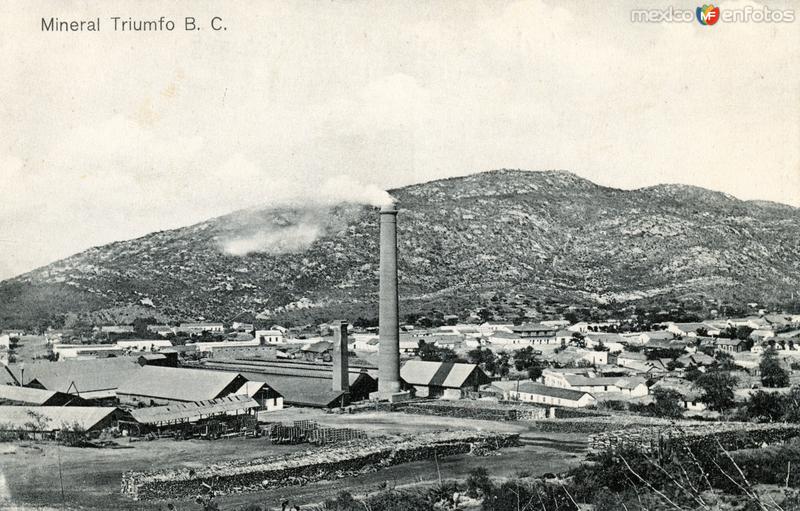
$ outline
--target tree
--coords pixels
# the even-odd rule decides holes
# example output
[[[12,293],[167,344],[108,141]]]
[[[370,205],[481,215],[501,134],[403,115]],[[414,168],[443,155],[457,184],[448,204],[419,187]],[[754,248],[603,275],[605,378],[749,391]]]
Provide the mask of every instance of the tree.
[[[684,378],[689,381],[695,382],[703,373],[697,366],[691,365],[684,373]]]
[[[496,373],[503,377],[507,376],[509,374],[511,366],[510,362],[510,358],[507,352],[503,352],[497,357],[496,368]]]
[[[582,334],[578,332],[574,332],[572,335],[571,343],[577,347],[580,348],[584,348],[586,347],[585,336]]]
[[[748,418],[757,420],[761,422],[770,422],[782,420],[788,408],[788,399],[775,392],[765,392],[760,390],[753,393],[745,404],[745,411]]]
[[[731,408],[735,405],[734,389],[739,380],[736,377],[725,371],[709,371],[698,377],[694,384],[697,388],[701,389],[703,393],[699,400],[707,405],[709,409],[722,412]]]
[[[784,418],[787,422],[800,423],[800,386],[795,386],[791,388],[789,395],[786,398],[785,405],[786,409],[785,410]]]
[[[670,360],[672,361],[668,362],[666,367],[668,371],[674,371],[677,369],[683,368],[685,367],[683,363],[677,360]]]
[[[467,495],[474,498],[484,495],[490,494],[494,489],[494,485],[489,477],[487,469],[484,467],[477,467],[470,471],[470,472],[466,482],[467,486]]]
[[[715,368],[721,371],[730,371],[736,369],[736,365],[734,357],[730,354],[726,352],[721,351],[717,351],[714,356],[716,361]]]
[[[426,343],[423,339],[418,342],[419,351],[418,353],[421,360],[426,361],[454,362],[459,361],[459,357],[452,349],[444,347],[439,347],[432,343]]]
[[[777,353],[774,349],[770,348],[763,353],[761,359],[759,366],[761,374],[761,381],[764,386],[769,388],[786,387],[789,385],[789,374],[781,365]]]
[[[659,387],[653,390],[654,403],[653,412],[657,417],[676,418],[683,416],[683,405],[682,407],[683,397],[677,390],[661,387]]]

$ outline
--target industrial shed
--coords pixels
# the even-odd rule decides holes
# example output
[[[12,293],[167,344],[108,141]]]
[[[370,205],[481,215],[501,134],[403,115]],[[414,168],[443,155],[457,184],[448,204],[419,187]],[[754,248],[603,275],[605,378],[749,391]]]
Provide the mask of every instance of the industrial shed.
[[[205,401],[221,398],[234,393],[242,387],[247,380],[241,374],[207,370],[151,366],[144,366],[139,369],[133,378],[129,379],[117,389],[117,396],[121,404],[132,406],[149,406],[166,405],[175,403]]]
[[[115,358],[90,360],[74,360],[55,362],[37,362],[25,364],[24,368],[19,364],[8,366],[14,376],[23,386],[78,395],[85,399],[113,399],[116,395],[117,388],[141,369],[134,357]]]
[[[212,400],[186,403],[178,403],[169,405],[135,409],[130,412],[131,416],[136,423],[143,425],[160,427],[189,422],[198,422],[202,420],[223,415],[256,414],[259,404],[247,395],[232,395],[227,397]]]
[[[255,400],[259,406],[259,409],[265,411],[274,411],[282,409],[284,400],[281,394],[266,383],[261,381],[248,381],[234,394],[247,396]]]
[[[237,371],[249,380],[265,382],[283,396],[284,403],[296,406],[331,408],[341,406],[347,406],[350,402],[368,399],[370,393],[377,391],[377,380],[364,371],[357,368],[349,368],[349,393],[333,389],[333,371],[331,365],[303,363],[248,360],[215,360],[206,362],[206,368],[223,371]]]
[[[78,396],[55,391],[51,391],[32,388],[9,385],[0,385],[0,405],[9,405],[56,406],[89,406],[90,402]]]
[[[460,399],[467,391],[477,391],[480,386],[492,381],[476,364],[410,360],[402,366],[400,374],[401,378],[405,383],[414,387],[417,397],[442,397],[446,399]]]
[[[86,432],[98,431],[108,427],[113,427],[121,420],[128,417],[126,413],[115,407],[77,407],[31,406],[0,406],[0,430],[7,431],[34,431],[33,425],[36,416],[41,417],[46,426],[40,431],[51,432],[60,430],[67,426],[72,426],[76,424]]]

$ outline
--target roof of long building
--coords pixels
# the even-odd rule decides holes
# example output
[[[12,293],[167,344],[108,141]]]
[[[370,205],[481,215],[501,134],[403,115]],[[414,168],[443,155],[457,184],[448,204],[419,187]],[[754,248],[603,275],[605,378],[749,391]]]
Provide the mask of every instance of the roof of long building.
[[[47,424],[46,431],[60,430],[65,424],[70,426],[77,424],[86,431],[91,430],[111,414],[119,411],[117,407],[70,407],[48,406],[0,406],[0,429],[26,430],[31,429],[29,425],[34,422],[37,415],[43,418]]]
[[[0,385],[0,401],[8,401],[33,405],[44,405],[59,394],[67,398],[71,397],[55,391],[44,390],[33,388],[10,385]]]
[[[319,377],[285,374],[267,374],[259,372],[245,372],[240,373],[249,380],[258,381],[264,381],[271,387],[282,395],[285,403],[298,406],[327,407],[339,401],[345,392],[332,390],[332,378]],[[350,384],[352,385],[361,375],[350,373]]]
[[[178,403],[165,406],[160,406],[135,409],[130,412],[133,419],[142,424],[157,424],[196,421],[210,416],[239,411],[243,412],[260,407],[258,403],[248,395],[237,394],[215,399],[195,402]]]
[[[23,371],[19,365],[10,365],[9,369],[20,382],[26,384],[36,379],[46,390],[57,391],[74,394],[79,394],[104,391],[112,392],[134,374],[141,369],[135,357],[118,357],[114,358],[87,360],[71,360],[55,362],[35,362],[26,364]],[[24,382],[21,380],[24,374]]]
[[[137,372],[134,377],[130,378],[117,389],[117,394],[142,396],[188,402],[209,400],[217,398],[239,375],[238,373],[185,368],[177,368],[146,365]]]

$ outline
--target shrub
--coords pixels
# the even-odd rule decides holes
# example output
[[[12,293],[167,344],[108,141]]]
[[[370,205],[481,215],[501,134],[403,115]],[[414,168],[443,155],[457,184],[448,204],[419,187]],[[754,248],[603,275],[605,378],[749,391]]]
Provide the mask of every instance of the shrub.
[[[761,374],[761,380],[763,385],[770,388],[781,387],[785,387],[789,385],[789,375],[787,371],[783,369],[778,358],[777,353],[774,349],[770,348],[763,353],[759,366]]]
[[[334,499],[330,499],[324,502],[322,509],[326,511],[363,511],[367,508],[371,511],[434,511],[434,505],[421,494],[403,491],[388,490],[377,493],[362,500],[357,500],[349,492],[342,492]]]
[[[783,396],[777,393],[761,391],[759,390],[752,394],[746,403],[744,409],[747,419],[756,420],[760,422],[767,422],[778,421],[782,419],[786,413],[787,407],[787,399]]]
[[[494,485],[488,475],[488,471],[483,467],[477,467],[471,471],[466,481],[467,487],[467,495],[474,498],[482,495],[486,495],[490,493],[494,490]]]
[[[554,509],[565,511],[574,511],[578,509],[568,491],[564,486],[536,481],[530,484],[523,483],[517,480],[512,480],[493,490],[485,496],[481,507],[482,511],[515,511],[539,509],[547,510]]]
[[[680,393],[673,389],[659,387],[655,389],[653,393],[654,399],[653,414],[659,417],[674,418],[682,417],[683,412],[683,408],[682,404],[683,398]]]

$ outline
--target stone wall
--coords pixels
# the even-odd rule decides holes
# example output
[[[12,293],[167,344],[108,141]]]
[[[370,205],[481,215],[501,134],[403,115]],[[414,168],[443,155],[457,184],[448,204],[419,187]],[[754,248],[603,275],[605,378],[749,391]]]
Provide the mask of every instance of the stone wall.
[[[590,449],[596,452],[608,450],[634,449],[647,453],[663,452],[681,446],[696,451],[710,449],[716,451],[720,446],[729,451],[759,447],[764,444],[778,443],[800,435],[800,424],[765,424],[743,423],[721,423],[695,424],[687,427],[678,423],[668,426],[647,426],[631,429],[612,431],[607,431],[590,436]]]
[[[547,409],[543,407],[520,405],[504,404],[488,401],[455,401],[451,402],[435,401],[416,401],[397,408],[402,412],[412,414],[431,415],[482,420],[505,421],[530,421],[546,418]]]
[[[237,493],[304,484],[321,480],[347,477],[407,462],[461,454],[481,454],[485,452],[519,444],[519,436],[510,434],[493,434],[473,432],[437,432],[415,435],[399,442],[385,439],[373,439],[365,446],[363,441],[341,446],[320,448],[315,450],[262,459],[221,463],[199,468],[195,470],[186,468],[145,472],[127,472],[123,474],[121,484],[122,494],[134,500],[157,499],[176,499],[190,497],[205,493],[210,486],[216,494]]]

